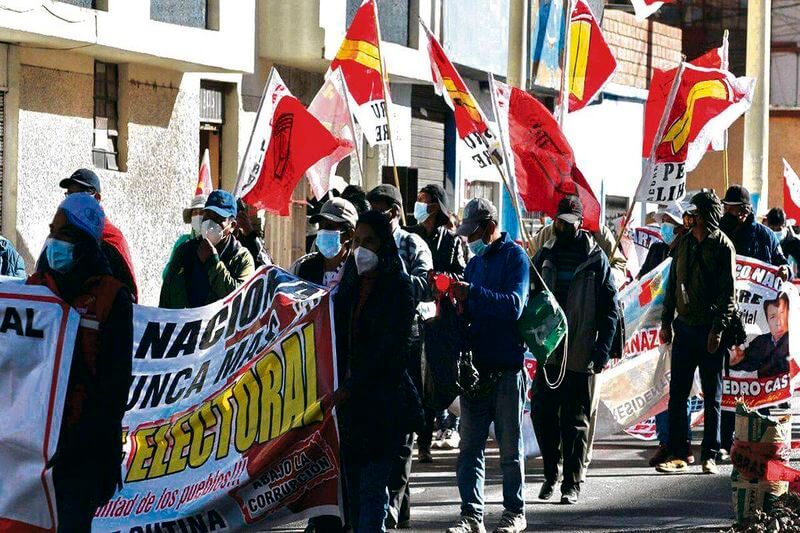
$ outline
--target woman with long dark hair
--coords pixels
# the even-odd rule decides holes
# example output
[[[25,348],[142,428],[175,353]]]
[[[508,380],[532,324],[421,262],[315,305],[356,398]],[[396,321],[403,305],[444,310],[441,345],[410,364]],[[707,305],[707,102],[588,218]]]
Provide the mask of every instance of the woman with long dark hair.
[[[346,488],[352,526],[355,533],[385,531],[384,524],[389,502],[387,483],[394,458],[398,452],[404,436],[418,426],[421,416],[421,405],[416,391],[406,371],[415,306],[410,281],[403,270],[389,222],[381,212],[370,211],[360,215],[353,240],[355,269],[343,279],[335,300],[337,319],[337,336],[344,335],[347,341],[339,344],[346,350],[346,379],[334,395],[339,417]]]

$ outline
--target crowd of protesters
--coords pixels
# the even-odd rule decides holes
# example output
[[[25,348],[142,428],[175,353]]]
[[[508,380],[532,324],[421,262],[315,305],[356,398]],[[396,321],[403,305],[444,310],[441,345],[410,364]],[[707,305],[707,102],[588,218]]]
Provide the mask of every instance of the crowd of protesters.
[[[516,325],[527,303],[534,272],[552,293],[566,316],[568,335],[535,377],[531,418],[545,467],[539,499],[551,500],[560,479],[561,503],[577,504],[590,460],[597,405],[596,376],[607,366],[621,323],[617,294],[626,277],[625,259],[608,228],[593,233],[583,229],[583,208],[577,196],[562,197],[553,223],[543,227],[525,249],[500,230],[497,208],[484,198],[470,200],[457,223],[443,187],[430,184],[419,191],[413,210],[415,224],[404,228],[404,201],[397,187],[383,184],[366,193],[355,185],[328,199],[308,221],[317,228],[310,252],[288,268],[298,277],[332,290],[340,388],[333,393],[340,427],[345,517],[325,516],[309,519],[307,531],[375,532],[412,525],[410,478],[416,441],[418,463],[432,462],[431,447],[458,448],[457,482],[462,514],[449,533],[485,532],[484,489],[487,439],[492,425],[500,456],[504,513],[494,519],[496,533],[525,531],[523,412],[527,391],[524,361],[527,348]],[[60,531],[89,531],[93,514],[120,488],[121,428],[131,378],[132,310],[139,294],[124,235],[111,224],[101,205],[101,182],[94,172],[82,168],[60,183],[66,194],[50,224],[50,235],[27,283],[47,286],[81,314],[53,473]],[[703,473],[718,473],[717,462],[730,451],[733,434],[731,417],[720,409],[723,371],[728,362],[728,333],[735,315],[735,260],[737,252],[779,267],[784,280],[794,275],[789,263],[798,261],[800,244],[781,209],[771,209],[763,224],[756,222],[748,190],[733,185],[721,200],[711,191],[698,192],[686,206],[663,206],[656,217],[662,240],[653,244],[638,276],[645,275],[671,256],[673,262],[666,288],[660,340],[672,344],[668,410],[655,418],[660,446],[649,463],[660,472],[679,472],[693,462],[688,403],[696,368],[701,377],[705,420],[700,455]],[[182,214],[189,231],[176,242],[164,271],[159,306],[172,309],[201,307],[228,296],[271,259],[263,244],[263,226],[254,209],[224,190],[196,197]],[[426,402],[426,361],[444,357],[440,344],[425,341],[443,297],[458,306],[474,384],[460,396],[460,417]],[[9,241],[0,238],[1,275],[24,277],[24,263]],[[446,290],[433,281],[441,274],[451,280]]]

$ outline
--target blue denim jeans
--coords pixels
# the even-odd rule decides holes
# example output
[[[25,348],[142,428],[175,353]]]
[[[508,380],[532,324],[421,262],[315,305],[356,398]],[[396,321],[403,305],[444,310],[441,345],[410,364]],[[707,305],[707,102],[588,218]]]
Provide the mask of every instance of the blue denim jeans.
[[[461,515],[483,519],[484,506],[485,448],[490,426],[494,422],[496,439],[498,443],[503,481],[503,505],[506,510],[516,513],[524,513],[524,456],[522,434],[523,405],[526,391],[526,380],[521,371],[504,371],[490,393],[477,399],[461,395],[460,450],[457,462],[457,479],[462,504]]]
[[[671,453],[678,457],[686,457],[688,453],[688,444],[683,433],[688,424],[687,403],[694,378],[695,370],[699,368],[702,390],[704,398],[704,434],[702,445],[701,461],[711,458],[715,460],[720,449],[720,422],[722,387],[722,375],[725,350],[721,349],[714,353],[707,352],[707,339],[711,326],[690,326],[678,319],[673,323],[674,335],[671,356],[671,369],[669,411],[670,436],[669,445]]]
[[[389,505],[389,492],[387,486],[394,458],[394,454],[378,461],[362,462],[346,453],[345,455],[349,460],[345,469],[347,495],[350,509],[349,516],[351,525],[354,533],[373,533],[386,531],[384,525]]]
[[[660,444],[668,445],[669,441],[669,411],[665,410],[655,416],[655,423],[656,435]],[[690,424],[687,424],[687,441],[691,442],[692,437],[691,424],[691,402],[687,401],[687,420]]]

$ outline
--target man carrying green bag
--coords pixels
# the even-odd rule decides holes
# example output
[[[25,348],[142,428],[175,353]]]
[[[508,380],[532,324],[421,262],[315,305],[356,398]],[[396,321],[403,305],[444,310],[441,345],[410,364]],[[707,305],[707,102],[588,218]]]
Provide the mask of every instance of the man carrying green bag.
[[[559,465],[563,462],[562,503],[572,504],[577,503],[584,472],[583,460],[588,443],[589,421],[594,391],[595,375],[602,371],[609,359],[618,321],[616,289],[607,257],[597,244],[590,233],[580,229],[583,219],[582,204],[577,196],[566,196],[560,201],[554,225],[555,235],[535,256],[534,265],[566,315],[568,330],[567,337],[537,372],[534,384],[532,421],[543,459],[545,479],[538,498],[546,500],[551,498],[558,478]]]

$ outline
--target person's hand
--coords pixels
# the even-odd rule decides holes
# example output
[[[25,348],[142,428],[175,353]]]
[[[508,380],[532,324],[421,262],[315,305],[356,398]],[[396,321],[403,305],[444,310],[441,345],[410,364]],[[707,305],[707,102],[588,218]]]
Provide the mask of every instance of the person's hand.
[[[712,329],[709,333],[707,341],[707,351],[712,354],[717,352],[720,347],[722,334],[717,332]]]
[[[729,362],[730,366],[736,366],[744,360],[745,352],[741,347],[737,346],[732,349],[730,356]]]
[[[200,262],[204,264],[211,256],[216,255],[216,250],[209,240],[205,238],[201,238],[199,247],[198,245],[197,254]]]
[[[469,294],[470,284],[462,281],[458,281],[451,284],[451,292],[459,302],[466,302]]]
[[[788,266],[787,265],[783,265],[779,268],[778,275],[782,281],[786,281],[789,279],[791,272]]]
[[[671,326],[662,326],[659,332],[659,338],[662,344],[666,345],[671,343],[673,339],[673,332]]]

